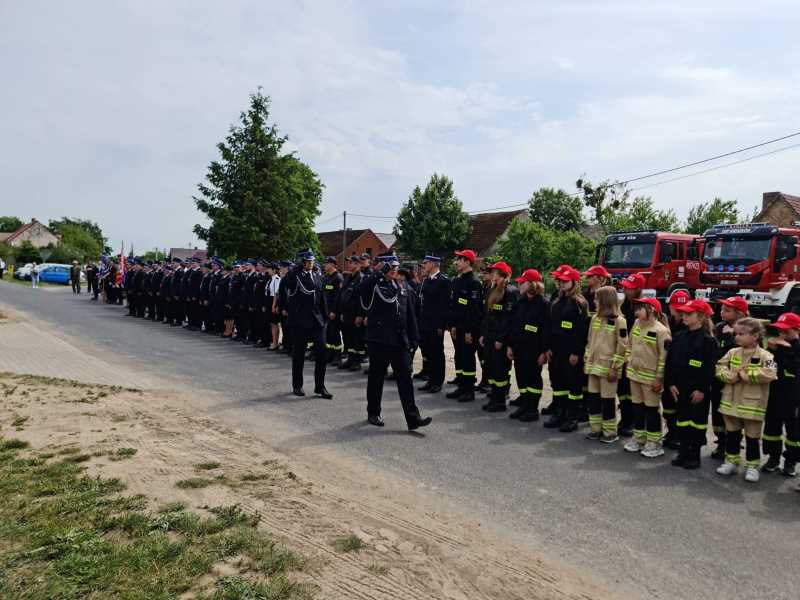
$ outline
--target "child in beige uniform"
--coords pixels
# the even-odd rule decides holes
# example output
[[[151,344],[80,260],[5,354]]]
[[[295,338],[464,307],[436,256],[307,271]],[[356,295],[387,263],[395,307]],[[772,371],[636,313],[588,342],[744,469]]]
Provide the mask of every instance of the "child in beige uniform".
[[[640,452],[645,458],[655,458],[663,455],[661,418],[659,411],[667,351],[671,340],[671,335],[659,301],[654,298],[640,298],[635,300],[637,320],[632,328],[626,359],[628,377],[631,383],[631,394],[634,411],[634,438],[623,447],[627,452]]]
[[[725,384],[722,393],[719,412],[723,415],[726,429],[726,447],[725,462],[716,470],[719,474],[729,476],[736,473],[740,464],[741,440],[743,430],[746,438],[746,469],[745,480],[756,483],[759,479],[760,453],[760,440],[769,394],[770,383],[777,378],[777,368],[772,354],[759,346],[763,336],[763,326],[758,320],[751,318],[738,319],[734,327],[736,344],[740,347],[731,349],[717,363],[716,376]]]

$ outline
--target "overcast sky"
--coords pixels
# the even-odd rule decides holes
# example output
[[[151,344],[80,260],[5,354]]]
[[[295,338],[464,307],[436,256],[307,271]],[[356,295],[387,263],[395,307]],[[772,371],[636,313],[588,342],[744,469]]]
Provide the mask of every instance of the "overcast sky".
[[[573,189],[575,179],[584,173],[591,179],[625,179],[800,131],[800,10],[797,1],[518,1],[281,2],[71,1],[0,0],[0,181],[0,213],[45,221],[64,215],[98,220],[115,247],[133,242],[137,250],[197,243],[190,229],[200,218],[191,199],[227,130],[259,85],[273,98],[273,119],[326,185],[319,230],[336,229],[339,220],[322,223],[343,210],[377,216],[394,215],[415,184],[423,185],[434,171],[449,174],[467,211],[524,202],[540,185]],[[703,175],[641,191],[683,217],[694,204],[719,196],[738,200],[749,212],[767,190],[800,194],[800,148]],[[390,232],[392,220],[352,218],[349,225]],[[795,138],[762,151],[800,142]]]

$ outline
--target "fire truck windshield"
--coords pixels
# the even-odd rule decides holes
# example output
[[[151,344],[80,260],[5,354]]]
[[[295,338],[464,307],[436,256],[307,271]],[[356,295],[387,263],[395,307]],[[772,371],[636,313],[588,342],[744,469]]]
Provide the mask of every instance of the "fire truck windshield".
[[[618,244],[610,244],[606,245],[603,263],[607,268],[632,268],[649,267],[652,262],[655,247],[655,243],[622,243]]]
[[[706,241],[703,260],[708,264],[717,265],[751,264],[769,259],[771,242],[772,238],[731,237],[725,236]]]

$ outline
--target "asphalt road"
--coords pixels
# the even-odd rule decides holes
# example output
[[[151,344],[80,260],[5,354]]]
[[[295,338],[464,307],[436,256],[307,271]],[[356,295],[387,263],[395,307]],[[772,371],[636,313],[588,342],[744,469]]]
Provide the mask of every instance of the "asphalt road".
[[[620,444],[610,447],[585,440],[583,433],[561,434],[542,429],[541,423],[523,424],[481,411],[478,403],[463,405],[446,400],[443,395],[420,397],[421,410],[435,419],[422,437],[404,433],[404,422],[394,387],[389,381],[384,396],[385,429],[365,426],[365,377],[333,370],[327,384],[336,397],[330,401],[289,396],[290,364],[287,358],[210,336],[124,316],[123,308],[97,304],[67,291],[35,290],[0,282],[0,300],[50,323],[55,331],[81,338],[87,352],[124,361],[181,385],[223,393],[225,400],[213,408],[216,416],[246,431],[266,431],[276,422],[296,433],[283,443],[282,450],[291,452],[292,447],[336,447],[458,500],[465,509],[493,528],[599,578],[635,597],[657,598],[798,599],[797,561],[800,544],[800,495],[793,490],[798,482],[775,475],[764,476],[759,484],[746,484],[741,477],[726,480],[714,473],[717,463],[706,458],[702,470],[691,472],[669,466],[667,458],[650,461],[623,452]],[[308,367],[305,388],[313,388]]]

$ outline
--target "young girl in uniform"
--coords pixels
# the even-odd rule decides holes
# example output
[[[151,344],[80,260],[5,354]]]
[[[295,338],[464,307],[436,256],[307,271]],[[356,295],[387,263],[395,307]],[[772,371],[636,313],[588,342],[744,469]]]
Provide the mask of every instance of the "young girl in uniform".
[[[737,472],[740,461],[742,431],[746,439],[746,481],[755,482],[759,481],[760,453],[760,441],[769,393],[769,383],[777,379],[777,368],[772,354],[760,347],[763,336],[763,326],[758,320],[747,317],[737,321],[734,327],[737,347],[730,350],[717,362],[716,375],[724,384],[720,405],[726,428],[726,449],[725,460],[716,471],[721,475],[729,476]]]
[[[718,351],[717,360],[721,359],[728,351],[736,346],[734,330],[735,323],[740,319],[749,316],[748,302],[742,297],[736,295],[725,299],[720,302],[720,311],[721,321],[715,325],[714,334],[718,344]],[[716,379],[712,387],[711,396],[711,418],[717,446],[710,456],[715,459],[722,461],[725,457],[725,423],[719,410],[723,384],[720,380]]]
[[[543,389],[542,368],[547,362],[548,341],[550,332],[550,309],[548,301],[544,296],[544,287],[540,273],[534,269],[527,269],[516,281],[519,285],[520,298],[514,306],[509,319],[507,333],[504,337],[507,347],[507,358],[514,363],[516,377],[520,395],[517,409],[509,417],[525,422],[537,421],[539,417],[539,404]]]
[[[622,280],[621,285],[625,297],[621,306],[621,311],[626,320],[628,331],[632,330],[636,318],[635,313],[635,300],[641,297],[646,283],[644,276],[638,273],[634,273]],[[631,437],[633,433],[634,412],[631,400],[630,384],[626,365],[620,378],[618,386],[618,395],[620,411],[619,434],[624,437]]]
[[[603,265],[594,265],[582,274],[586,279],[587,286],[583,294],[587,302],[588,308],[588,314],[589,318],[593,317],[596,312],[596,302],[595,295],[598,290],[605,286],[610,285],[611,279],[611,275]]]
[[[502,412],[507,409],[506,397],[510,382],[511,363],[507,356],[507,348],[504,342],[511,311],[518,298],[517,288],[507,285],[513,270],[504,262],[500,261],[492,265],[493,284],[487,297],[485,317],[482,322],[482,333],[479,342],[484,349],[484,360],[487,371],[487,380],[490,386],[490,401],[482,407],[489,412]]]
[[[624,449],[629,452],[638,452],[646,458],[655,458],[663,455],[661,421],[659,410],[667,353],[671,339],[670,332],[659,301],[654,298],[637,298],[635,302],[637,319],[631,331],[626,360],[628,376],[630,381],[632,402],[634,411],[633,439],[626,444]]]
[[[676,421],[677,421],[677,412],[676,403],[668,389],[665,387],[661,395],[662,416],[666,426],[666,434],[663,440],[663,446],[670,449],[677,450],[679,446]],[[673,341],[678,333],[686,329],[683,318],[683,313],[678,309],[690,301],[690,295],[686,290],[680,289],[673,292],[668,300],[669,312],[669,318],[668,323]]]
[[[562,432],[571,432],[576,430],[578,426],[577,421],[583,398],[583,371],[581,360],[584,353],[586,340],[587,303],[580,291],[580,272],[568,265],[562,265],[551,274],[556,281],[558,290],[551,305],[551,327],[549,361],[549,372],[553,396],[552,411],[544,426],[548,428],[557,428]]]
[[[587,439],[600,441],[609,444],[618,441],[615,399],[619,375],[625,360],[627,337],[627,323],[620,313],[616,289],[611,286],[603,286],[595,292],[596,313],[591,317],[588,329],[588,340],[584,357],[584,371],[588,378],[587,395],[590,429]]]
[[[703,300],[693,300],[678,308],[684,315],[684,322],[687,328],[676,336],[670,345],[665,372],[665,386],[669,391],[677,405],[677,428],[680,445],[678,455],[670,462],[674,466],[678,466],[688,469],[696,469],[700,467],[701,461],[700,454],[702,446],[706,443],[706,436],[709,411],[709,398],[711,387],[715,377],[715,365],[717,345],[712,333],[711,317],[713,310],[709,304]]]
[[[768,348],[773,354],[776,362],[778,379],[771,383],[762,439],[762,451],[770,457],[761,469],[766,472],[773,472],[779,469],[781,452],[784,451],[783,476],[793,477],[797,475],[796,465],[800,456],[800,433],[798,419],[798,380],[800,376],[800,315],[791,312],[782,314],[772,326],[778,333],[778,337],[769,337]]]

